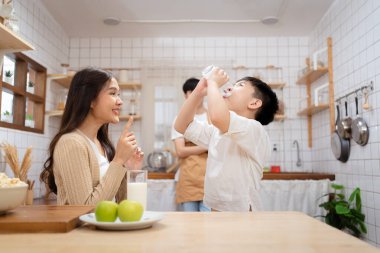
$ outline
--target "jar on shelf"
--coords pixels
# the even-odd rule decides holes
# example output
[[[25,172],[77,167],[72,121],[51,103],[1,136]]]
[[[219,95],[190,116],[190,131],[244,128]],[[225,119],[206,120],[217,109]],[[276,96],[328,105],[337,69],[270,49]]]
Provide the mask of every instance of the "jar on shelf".
[[[136,99],[132,98],[129,101],[129,115],[134,115],[138,114],[136,112]]]
[[[57,109],[58,110],[64,110],[67,98],[67,94],[66,93],[62,93],[58,96]]]
[[[63,63],[61,65],[62,69],[62,73],[65,75],[67,75],[69,66],[69,64]]]

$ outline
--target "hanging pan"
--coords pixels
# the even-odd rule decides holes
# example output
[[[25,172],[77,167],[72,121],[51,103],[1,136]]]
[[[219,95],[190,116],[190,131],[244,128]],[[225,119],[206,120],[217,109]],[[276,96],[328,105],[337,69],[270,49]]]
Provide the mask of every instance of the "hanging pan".
[[[337,125],[340,120],[340,112],[339,105],[336,106],[337,110],[337,114],[336,125],[335,124],[336,130],[332,133],[331,140],[331,145],[332,151],[336,159],[342,162],[346,162],[348,160],[350,152],[350,141],[351,140],[342,138],[338,133],[337,129]]]
[[[358,99],[356,95],[355,99],[356,109],[356,113],[357,117],[353,120],[351,128],[352,134],[352,139],[358,144],[362,146],[364,146],[368,143],[369,135],[369,130],[368,125],[367,125],[365,120],[362,117],[358,116]]]
[[[351,130],[352,118],[348,116],[347,104],[347,100],[346,98],[345,105],[345,110],[346,116],[345,118],[338,121],[337,122],[337,131],[340,137],[344,138],[345,139],[350,139],[351,137]]]

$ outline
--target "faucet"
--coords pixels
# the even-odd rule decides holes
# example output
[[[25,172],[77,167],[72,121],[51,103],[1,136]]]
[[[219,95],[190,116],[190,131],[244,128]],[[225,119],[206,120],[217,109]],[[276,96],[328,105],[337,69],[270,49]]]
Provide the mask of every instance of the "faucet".
[[[299,144],[297,140],[294,140],[293,145],[294,146],[296,146],[297,150],[297,159],[296,166],[299,167],[300,167],[302,163],[301,164],[300,153]]]

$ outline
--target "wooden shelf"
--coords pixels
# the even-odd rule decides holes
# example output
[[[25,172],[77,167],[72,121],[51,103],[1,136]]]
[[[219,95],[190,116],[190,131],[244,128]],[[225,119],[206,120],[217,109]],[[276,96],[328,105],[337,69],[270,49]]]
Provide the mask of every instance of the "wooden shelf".
[[[306,108],[298,113],[299,116],[310,116],[320,112],[324,110],[329,109],[329,104],[321,104],[317,106],[313,105],[307,108]]]
[[[29,50],[34,50],[34,47],[4,26],[4,25],[0,23],[0,53],[17,52]]]
[[[53,117],[62,116],[63,114],[63,110],[52,110],[50,111],[46,111],[45,115],[47,115],[49,117]]]
[[[133,116],[134,121],[137,121],[142,119],[141,115],[123,115],[119,116],[119,118],[121,121],[126,120],[128,120],[130,116]]]
[[[335,175],[334,174],[320,173],[297,172],[283,172],[277,173],[269,172],[265,172],[264,171],[262,180],[321,180],[328,179],[332,181],[336,180],[335,179]]]
[[[300,85],[301,84],[308,84],[312,83],[327,73],[328,73],[328,68],[317,68],[319,69],[315,70],[312,69],[306,72],[305,75],[298,79],[296,83]]]
[[[286,118],[286,116],[282,114],[276,114],[274,118],[275,121],[284,121]]]
[[[120,82],[118,83],[121,90],[122,89],[140,89],[142,88],[142,84],[140,83],[134,83],[132,82],[128,83],[130,82],[126,83]]]
[[[63,110],[50,110],[52,111],[47,111],[46,114],[47,116],[52,117],[59,117],[63,115]],[[119,117],[120,121],[128,120],[130,116],[133,116],[131,115],[122,115],[120,116]],[[141,115],[133,115],[134,121],[137,121],[142,119]]]
[[[268,85],[269,86],[273,89],[281,89],[285,87],[286,85],[286,83],[283,83],[280,82],[276,83],[267,83]]]
[[[63,74],[50,74],[49,73],[48,78],[50,78],[63,87],[69,89],[73,76],[71,76]],[[119,83],[120,90],[121,89],[141,89],[142,85],[141,83],[133,82],[129,82],[125,83]]]
[[[70,86],[73,76],[71,76],[63,74],[48,74],[48,76],[46,77],[50,78],[63,87],[68,89]]]
[[[174,179],[175,177],[175,173],[158,172],[150,172],[149,170],[148,175],[148,179],[161,179],[159,180],[166,179]]]

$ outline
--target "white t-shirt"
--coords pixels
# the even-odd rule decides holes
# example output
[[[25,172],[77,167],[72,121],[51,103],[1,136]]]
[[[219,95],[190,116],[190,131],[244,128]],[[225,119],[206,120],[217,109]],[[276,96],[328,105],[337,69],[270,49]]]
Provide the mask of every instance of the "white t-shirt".
[[[109,166],[109,162],[105,156],[106,155],[102,155],[94,142],[86,136],[87,139],[91,145],[91,146],[97,157],[99,165],[100,171],[99,170],[99,175],[100,179],[105,175],[107,171]]]
[[[205,188],[204,205],[220,211],[249,211],[250,207],[255,211],[261,210],[261,204],[258,192],[265,162],[270,158],[270,141],[269,136],[260,122],[240,116],[233,112],[230,112],[230,123],[228,131],[224,134],[220,133],[219,129],[212,125],[195,120],[190,124],[184,134],[185,138],[198,145],[204,146],[208,147],[208,155],[205,180]]]
[[[174,125],[176,118],[175,118],[172,125],[171,136],[171,140],[173,141],[176,139],[180,138],[184,138],[184,136],[182,134],[175,130]],[[196,119],[199,121],[204,122],[208,122],[208,116],[206,112],[202,112],[204,113],[194,115],[194,119]],[[176,172],[175,177],[175,181],[178,182],[180,171],[180,167]]]

